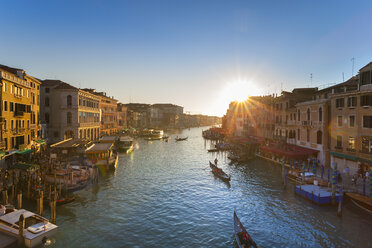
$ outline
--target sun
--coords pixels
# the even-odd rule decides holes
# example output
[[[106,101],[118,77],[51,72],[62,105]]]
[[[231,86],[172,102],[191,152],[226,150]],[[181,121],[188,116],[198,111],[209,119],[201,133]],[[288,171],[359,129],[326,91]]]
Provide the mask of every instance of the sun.
[[[224,98],[229,101],[237,101],[241,102],[247,100],[249,96],[254,96],[259,95],[260,91],[258,87],[252,82],[247,80],[241,79],[233,81],[232,81],[226,84],[225,88],[221,91],[223,98]]]

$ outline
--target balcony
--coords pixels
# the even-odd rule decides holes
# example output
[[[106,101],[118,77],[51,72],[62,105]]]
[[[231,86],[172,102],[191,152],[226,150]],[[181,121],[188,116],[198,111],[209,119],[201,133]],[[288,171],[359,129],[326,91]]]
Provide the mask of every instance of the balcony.
[[[351,152],[356,152],[356,149],[350,148],[346,148],[346,151]]]
[[[5,118],[4,117],[0,117],[0,123],[4,123],[5,122]]]
[[[372,155],[372,149],[371,151],[363,149],[359,151],[359,152],[363,154]]]
[[[15,111],[14,113],[14,117],[22,117],[24,114],[24,112],[22,111]]]
[[[305,126],[312,126],[312,124],[313,126],[312,121],[302,121],[302,125]]]
[[[15,129],[11,129],[12,134],[15,135],[23,133],[25,130],[25,128],[13,128]]]

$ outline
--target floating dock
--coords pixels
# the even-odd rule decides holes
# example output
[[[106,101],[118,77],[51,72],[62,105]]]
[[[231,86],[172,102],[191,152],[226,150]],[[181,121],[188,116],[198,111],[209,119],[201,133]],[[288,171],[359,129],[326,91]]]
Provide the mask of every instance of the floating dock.
[[[295,187],[295,193],[317,204],[321,205],[326,204],[330,204],[332,201],[332,192],[330,188],[327,188],[314,185],[299,185]],[[336,202],[340,202],[342,195],[336,192],[335,198]]]

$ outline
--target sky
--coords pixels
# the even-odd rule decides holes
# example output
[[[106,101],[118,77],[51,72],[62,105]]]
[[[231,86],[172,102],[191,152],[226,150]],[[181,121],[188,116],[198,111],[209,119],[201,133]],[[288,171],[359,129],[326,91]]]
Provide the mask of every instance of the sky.
[[[291,91],[294,87],[320,87],[341,82],[356,74],[360,68],[372,61],[372,1],[300,0],[296,1],[276,0],[247,1],[227,0],[146,0],[119,1],[103,0],[99,1],[65,0],[29,1],[1,0],[0,64],[25,69],[27,73],[41,79],[59,79],[80,88],[93,88],[102,91],[124,103],[132,102],[155,103],[171,103],[183,106],[185,112],[223,116],[231,100],[241,100],[253,95],[280,94],[281,90]]]

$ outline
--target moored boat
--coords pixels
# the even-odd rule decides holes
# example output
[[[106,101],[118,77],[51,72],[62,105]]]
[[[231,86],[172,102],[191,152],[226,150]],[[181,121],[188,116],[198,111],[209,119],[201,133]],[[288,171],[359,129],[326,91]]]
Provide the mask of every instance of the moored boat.
[[[86,152],[87,155],[89,160],[98,167],[100,171],[105,170],[105,171],[116,168],[118,161],[118,155],[117,153],[113,151],[113,143],[97,143],[99,144],[95,144],[87,149]]]
[[[234,232],[236,240],[237,243],[239,248],[245,248],[252,247],[257,248],[257,246],[256,244],[250,236],[240,221],[240,220],[237,215],[235,209],[234,211],[234,216],[233,220],[234,224]]]
[[[19,223],[20,217],[22,214],[25,220],[25,224],[23,233],[24,245],[27,247],[33,247],[38,246],[42,244],[43,240],[50,238],[57,233],[58,227],[50,222],[46,219],[41,216],[29,211],[22,209],[6,209],[5,213],[0,211],[0,232],[4,232],[17,237],[19,233]]]
[[[344,194],[353,202],[354,206],[355,205],[366,212],[370,214],[372,214],[372,199],[369,197],[354,193],[348,193],[350,192]]]
[[[231,179],[230,175],[226,174],[222,169],[217,167],[216,165],[209,161],[210,168],[211,168],[214,175],[218,177],[224,181],[229,182]]]
[[[122,152],[131,153],[129,152],[133,151],[133,138],[132,138],[128,136],[123,136],[118,139],[115,145],[118,152]]]
[[[188,137],[182,138],[178,138],[178,137],[174,139],[177,141],[184,141],[188,139]]]

